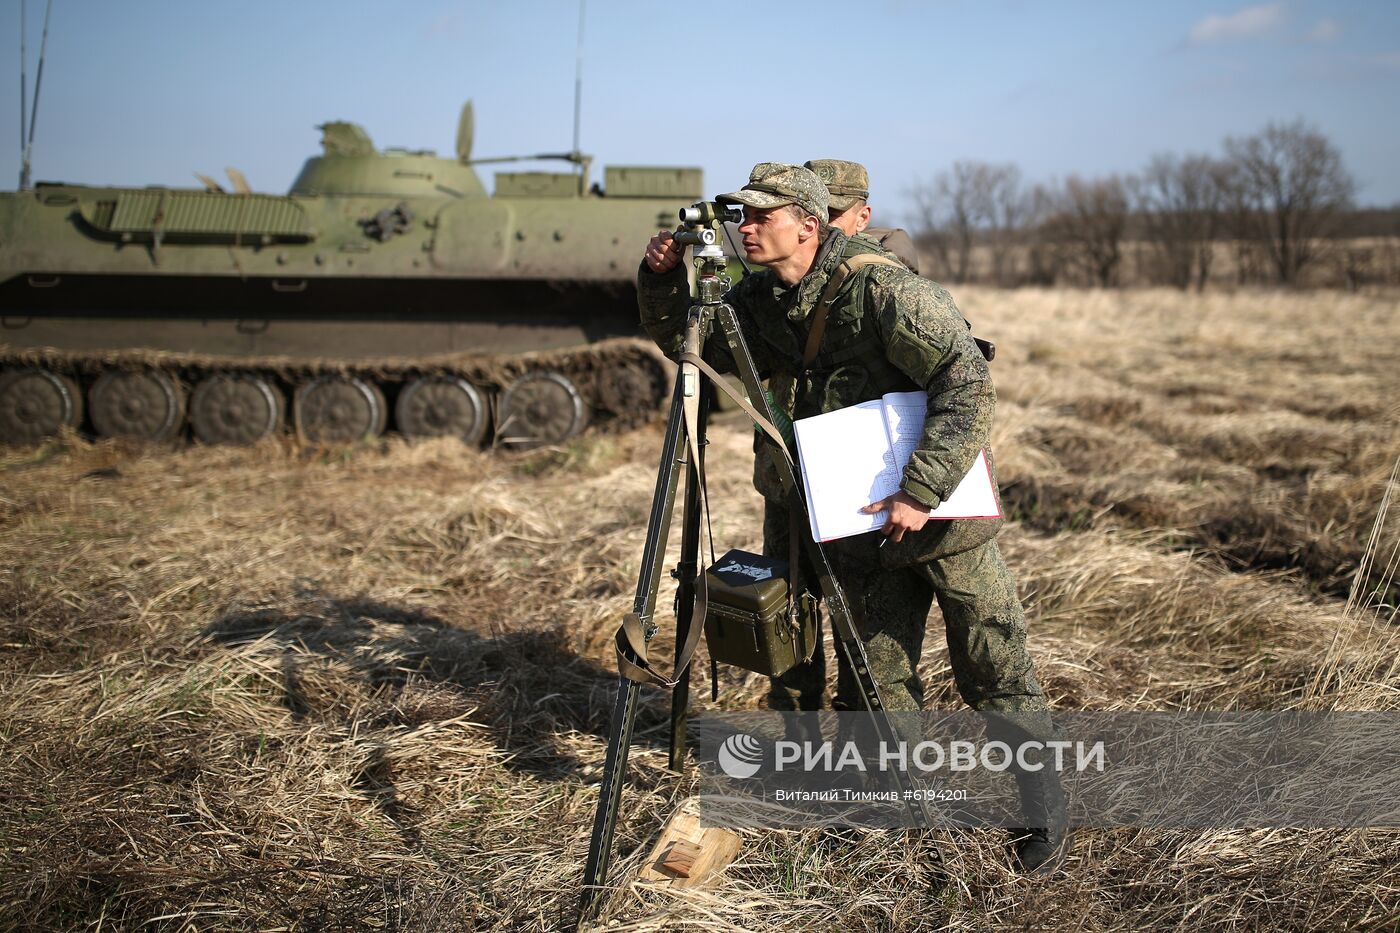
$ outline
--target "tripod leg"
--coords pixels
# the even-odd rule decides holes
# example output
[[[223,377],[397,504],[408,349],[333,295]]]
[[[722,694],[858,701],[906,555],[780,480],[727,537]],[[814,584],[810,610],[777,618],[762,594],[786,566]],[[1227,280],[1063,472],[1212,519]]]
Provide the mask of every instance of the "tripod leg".
[[[690,672],[688,668],[678,674],[680,680],[672,690],[672,696],[670,712],[670,743],[668,761],[668,768],[672,771],[679,773],[683,771],[684,765],[686,732],[686,719],[688,711],[690,684]],[[688,624],[682,626],[678,620],[677,635],[677,648],[681,647]]]
[[[677,599],[676,666],[680,665],[682,650],[692,625],[705,623],[694,618],[695,581],[700,570],[701,512],[700,484],[702,463],[688,465],[684,506],[680,560],[676,570],[678,582]],[[668,766],[673,772],[683,771],[690,686],[690,668],[676,673],[680,680],[673,689],[670,716],[670,748]],[[703,381],[700,388],[697,448],[703,458],[705,447],[705,437],[711,390],[708,381]]]
[[[843,652],[860,688],[863,702],[876,735],[886,747],[893,747],[905,739],[894,725],[878,684],[870,667],[864,644],[842,593],[819,546],[809,542],[821,569],[821,584],[826,595],[833,639],[839,651]],[[890,771],[889,775],[915,828],[929,828],[935,824],[932,814],[912,775],[903,776],[897,771]]]
[[[609,740],[600,793],[584,874],[581,911],[585,912],[591,908],[606,881],[611,859],[611,849],[626,771],[627,758],[640,695],[640,684],[620,676],[610,729]]]
[[[581,910],[588,911],[606,882],[611,857],[612,839],[621,802],[629,747],[640,698],[640,684],[620,675],[611,725],[602,781],[585,870]],[[675,495],[681,463],[680,454],[684,438],[683,393],[685,380],[677,378],[659,464],[633,610],[650,633],[675,502]]]

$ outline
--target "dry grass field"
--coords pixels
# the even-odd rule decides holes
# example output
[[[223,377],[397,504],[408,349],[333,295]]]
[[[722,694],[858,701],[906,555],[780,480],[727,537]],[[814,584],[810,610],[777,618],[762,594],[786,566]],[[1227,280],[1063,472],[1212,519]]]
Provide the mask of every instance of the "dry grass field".
[[[347,449],[158,449],[66,439],[36,450],[0,452],[0,927],[11,929],[555,930],[568,926],[577,897],[615,684],[608,642],[634,587],[661,433],[656,425],[621,434],[585,437],[562,449],[507,455],[395,440]],[[954,293],[980,333],[998,342],[998,465],[1013,519],[1002,539],[1026,604],[1041,677],[1056,707],[1104,710],[1400,709],[1397,562],[1400,502],[1384,515],[1400,450],[1400,304],[1394,295],[963,290]],[[631,883],[638,863],[666,816],[695,780],[665,770],[666,696],[647,690],[618,832],[619,855],[597,927],[610,930],[1394,929],[1400,914],[1400,831],[1082,831],[1065,869],[1047,881],[1016,877],[1001,832],[867,833],[834,845],[818,831],[751,833],[720,887],[672,894]],[[712,428],[711,492],[718,543],[757,549],[759,529],[746,427],[728,417]],[[923,667],[934,705],[958,707],[940,637],[927,639]],[[750,709],[763,693],[758,677],[724,671],[720,708]],[[704,674],[695,706],[709,706]]]

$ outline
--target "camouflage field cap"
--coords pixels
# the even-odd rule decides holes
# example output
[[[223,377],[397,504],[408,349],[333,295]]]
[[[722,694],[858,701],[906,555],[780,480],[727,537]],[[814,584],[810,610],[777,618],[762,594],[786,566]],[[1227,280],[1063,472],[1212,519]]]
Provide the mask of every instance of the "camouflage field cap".
[[[853,207],[857,202],[869,199],[869,181],[867,171],[863,165],[849,161],[829,159],[807,161],[804,166],[818,175],[828,189],[830,209],[836,211],[843,211]]]
[[[782,163],[764,162],[756,165],[751,172],[748,184],[738,191],[717,196],[717,201],[743,204],[762,209],[794,204],[825,222],[828,213],[829,195],[826,187],[814,172],[804,167]]]

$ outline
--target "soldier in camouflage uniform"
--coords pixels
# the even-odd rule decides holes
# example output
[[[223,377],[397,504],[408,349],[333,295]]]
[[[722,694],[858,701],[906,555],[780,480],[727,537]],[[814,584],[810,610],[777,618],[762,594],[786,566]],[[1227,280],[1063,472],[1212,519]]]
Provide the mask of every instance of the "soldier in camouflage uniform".
[[[917,711],[922,705],[923,687],[917,671],[927,617],[935,597],[942,611],[955,683],[964,700],[977,711],[1045,715],[1048,706],[1027,652],[1025,619],[1013,581],[994,540],[1000,520],[929,521],[929,511],[950,494],[988,443],[995,397],[987,366],[949,294],[939,286],[892,265],[867,265],[850,275],[832,300],[820,352],[807,370],[801,367],[809,316],[833,272],[847,256],[874,248],[826,224],[829,191],[810,169],[779,163],[759,163],[745,188],[719,199],[744,205],[743,244],[748,260],[767,267],[741,280],[728,294],[761,377],[796,382],[792,416],[802,418],[876,399],[889,392],[919,390],[928,392],[928,416],[921,439],[904,472],[900,492],[866,509],[890,512],[880,535],[865,533],[824,546],[866,646],[872,673],[892,711]],[[681,246],[664,230],[650,241],[637,279],[642,324],[663,350],[673,357],[679,352],[690,295]],[[1016,845],[1022,865],[1032,869],[1055,855],[1064,834],[1052,817]],[[842,659],[834,708],[861,709],[858,690]],[[702,350],[706,360],[722,372],[736,368],[720,336],[713,335]]]
[[[849,237],[844,256],[870,251],[893,256],[914,272],[918,271],[917,251],[903,229],[869,228],[872,212],[867,202],[869,195],[868,173],[860,163],[829,159],[809,161],[803,164],[820,178],[828,191],[828,223]],[[754,486],[764,498],[763,553],[771,557],[788,560],[791,517],[778,475],[777,455],[760,432],[756,432]],[[826,665],[822,631],[819,627],[812,659],[771,680],[769,707],[781,710],[821,710],[826,686]],[[795,379],[779,375],[770,378],[769,387],[774,400],[791,418],[795,392]],[[842,683],[836,708],[844,708],[846,697],[855,695],[845,657],[838,652],[838,680]]]

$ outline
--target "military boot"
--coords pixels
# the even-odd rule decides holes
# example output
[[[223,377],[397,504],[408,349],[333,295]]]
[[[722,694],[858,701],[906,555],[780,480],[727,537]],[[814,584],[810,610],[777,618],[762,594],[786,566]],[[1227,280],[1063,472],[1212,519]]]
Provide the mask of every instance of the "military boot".
[[[1015,864],[1023,873],[1038,875],[1050,874],[1060,865],[1068,848],[1066,801],[1058,770],[1045,742],[1055,734],[1047,712],[1030,710],[1024,713],[986,714],[988,739],[1004,741],[1014,750],[1020,750],[1027,741],[1033,744],[1016,753],[1011,770],[1016,780],[1024,828],[1011,828]],[[1023,758],[1026,768],[1020,766]]]
[[[1050,768],[1042,768],[1040,772],[1019,771],[1015,774],[1023,813],[1027,826],[1010,830],[1013,836],[1014,861],[1023,873],[1033,875],[1048,875],[1059,867],[1070,846],[1070,836],[1067,826],[1066,802],[1058,772]]]

